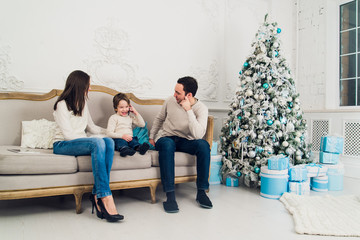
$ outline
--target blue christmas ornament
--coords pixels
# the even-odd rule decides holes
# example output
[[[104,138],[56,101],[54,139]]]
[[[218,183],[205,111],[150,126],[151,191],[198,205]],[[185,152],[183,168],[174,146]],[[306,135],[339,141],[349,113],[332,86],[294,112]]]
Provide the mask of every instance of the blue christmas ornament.
[[[279,54],[278,51],[275,51],[275,54],[274,54],[276,58]]]
[[[247,63],[246,61],[243,66],[246,67],[250,66],[249,65],[248,61]]]
[[[236,117],[240,120],[243,118],[240,116]]]
[[[277,28],[277,33],[281,33],[281,28]]]
[[[274,135],[272,135],[272,138],[273,142],[276,142],[276,136]]]
[[[269,119],[268,121],[267,119],[267,123],[270,127],[273,123],[273,120]]]
[[[242,72],[242,71],[240,71],[239,73],[241,76]]]
[[[288,103],[288,104],[291,109],[293,107],[293,103],[291,102]]]
[[[260,153],[261,153],[265,150],[261,147],[256,147],[255,152]]]
[[[260,168],[259,167],[255,167],[254,170],[255,173],[259,173],[260,172]]]
[[[261,86],[265,89],[268,89],[269,88],[269,84],[267,83],[265,83]]]
[[[237,173],[238,178],[239,177],[241,176],[241,172],[239,170]]]

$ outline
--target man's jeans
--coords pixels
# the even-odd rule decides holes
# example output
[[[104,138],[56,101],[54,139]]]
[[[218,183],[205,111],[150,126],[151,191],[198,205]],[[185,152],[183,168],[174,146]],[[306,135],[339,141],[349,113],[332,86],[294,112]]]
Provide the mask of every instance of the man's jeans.
[[[94,185],[92,193],[97,195],[97,198],[101,198],[112,195],[109,185],[110,177],[110,173],[113,160],[114,152],[114,141],[110,138],[79,138],[74,140],[64,141],[58,141],[53,144],[53,152],[56,154],[68,155],[73,156],[78,156],[91,155],[92,165],[94,180]]]
[[[115,149],[116,151],[120,151],[123,147],[127,147],[127,146],[133,149],[134,149],[140,145],[139,141],[138,143],[138,139],[137,137],[133,137],[132,141],[128,142],[126,140],[119,138],[115,138],[113,139],[115,143]]]
[[[207,141],[202,139],[194,140],[187,140],[187,139],[175,136],[169,137],[163,137],[158,140],[155,145],[156,150],[159,151],[159,161],[161,177],[164,192],[169,192],[174,191],[174,187],[175,167],[174,159],[175,151],[183,152],[188,153],[192,155],[196,155],[197,166],[197,179],[196,183],[199,190],[207,190],[209,187],[209,183],[208,179],[209,177],[210,155],[210,147]]]

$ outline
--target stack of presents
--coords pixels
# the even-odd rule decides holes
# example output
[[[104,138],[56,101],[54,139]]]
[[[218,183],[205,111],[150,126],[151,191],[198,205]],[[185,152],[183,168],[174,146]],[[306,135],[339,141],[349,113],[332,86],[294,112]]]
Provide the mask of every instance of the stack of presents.
[[[310,190],[322,192],[331,191],[339,191],[343,190],[344,165],[339,160],[339,154],[342,153],[343,147],[343,138],[332,136],[326,136],[321,138],[320,152],[319,157],[319,164],[312,163],[293,166],[289,165],[289,158],[284,155],[271,156],[268,160],[268,166],[262,166],[260,175],[261,179],[261,186],[260,195],[266,198],[275,199],[279,199],[284,192],[288,192],[300,195],[306,195],[310,194]]]

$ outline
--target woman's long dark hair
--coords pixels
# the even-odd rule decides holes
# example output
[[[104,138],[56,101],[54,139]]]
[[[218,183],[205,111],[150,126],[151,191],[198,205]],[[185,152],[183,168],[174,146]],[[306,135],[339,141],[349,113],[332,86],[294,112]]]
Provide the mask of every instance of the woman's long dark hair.
[[[65,88],[54,105],[54,110],[56,110],[58,102],[65,100],[68,110],[73,112],[75,116],[82,116],[82,112],[84,108],[88,90],[90,85],[90,76],[86,73],[80,70],[76,70],[71,73],[68,77],[65,86]]]

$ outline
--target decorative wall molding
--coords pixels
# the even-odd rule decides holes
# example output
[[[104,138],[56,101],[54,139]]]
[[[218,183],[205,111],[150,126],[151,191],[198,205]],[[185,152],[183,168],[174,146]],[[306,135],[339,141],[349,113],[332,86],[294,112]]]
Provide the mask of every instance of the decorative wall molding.
[[[152,88],[153,82],[148,77],[140,76],[138,66],[130,62],[128,58],[128,51],[130,53],[128,33],[117,26],[117,21],[113,20],[110,20],[110,24],[97,28],[94,34],[94,44],[97,54],[84,62],[88,65],[88,70],[92,77],[92,83],[99,85],[103,85],[117,90],[123,92],[130,92],[140,94]]]
[[[0,90],[3,91],[8,91],[8,90],[12,91],[16,91],[20,90],[24,88],[24,82],[19,80],[14,76],[10,75],[9,74],[8,66],[10,65],[11,61],[10,55],[9,54],[10,50],[10,46],[0,46]]]
[[[199,83],[199,87],[197,95],[201,100],[208,101],[217,101],[218,95],[218,87],[220,79],[219,75],[219,66],[218,61],[214,60],[213,60],[208,69],[197,68],[191,70],[193,76],[197,79]]]

